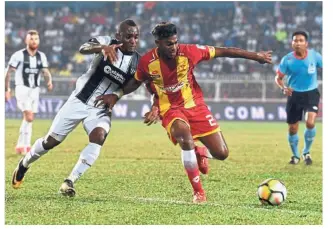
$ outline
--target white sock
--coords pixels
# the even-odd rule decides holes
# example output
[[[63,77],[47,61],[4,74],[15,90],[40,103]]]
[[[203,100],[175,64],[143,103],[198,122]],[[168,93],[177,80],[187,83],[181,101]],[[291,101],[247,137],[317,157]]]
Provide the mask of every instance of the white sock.
[[[24,146],[30,146],[31,144],[32,128],[32,122],[27,122],[25,126],[24,137]]]
[[[48,152],[48,150],[45,150],[42,144],[42,143],[44,139],[42,138],[38,138],[40,139],[37,139],[33,146],[31,148],[30,152],[28,152],[25,156],[23,160],[23,166],[27,168],[27,167],[31,166],[29,165],[40,158],[40,157]]]
[[[23,119],[19,130],[19,139],[18,137],[17,147],[21,147],[24,146],[24,137],[26,122],[27,124],[26,120]]]
[[[68,178],[69,179],[74,183],[75,182],[80,178],[87,169],[89,169],[99,156],[101,148],[101,145],[100,145],[93,143],[89,143],[81,152],[80,157],[72,171]]]
[[[194,169],[198,167],[197,162],[196,154],[194,149],[192,150],[183,150],[181,151],[181,155],[183,166],[187,169]]]

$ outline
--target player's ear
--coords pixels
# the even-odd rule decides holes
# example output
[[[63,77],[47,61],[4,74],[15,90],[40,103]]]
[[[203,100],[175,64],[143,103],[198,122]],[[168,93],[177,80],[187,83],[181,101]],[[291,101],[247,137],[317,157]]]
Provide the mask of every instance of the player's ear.
[[[26,36],[24,40],[25,44],[28,45],[28,40],[30,35],[29,34],[27,35]]]
[[[121,37],[119,32],[117,32],[116,34],[116,38],[119,42],[121,39]]]

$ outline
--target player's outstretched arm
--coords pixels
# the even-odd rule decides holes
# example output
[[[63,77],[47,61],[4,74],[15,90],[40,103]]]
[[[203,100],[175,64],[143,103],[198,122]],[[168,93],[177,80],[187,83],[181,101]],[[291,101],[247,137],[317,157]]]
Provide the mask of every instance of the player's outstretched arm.
[[[48,68],[44,68],[41,70],[45,81],[48,89],[48,91],[52,91],[53,87],[52,78],[51,74]]]
[[[262,64],[267,63],[272,64],[272,51],[251,52],[243,49],[231,47],[215,47],[215,58],[222,57],[237,58],[241,58],[253,60],[258,62]]]
[[[85,43],[79,48],[79,52],[84,55],[88,55],[98,53],[102,53],[104,57],[104,60],[109,59],[111,63],[113,63],[117,61],[117,53],[116,49],[122,46],[122,44],[104,45],[100,44],[97,40],[95,41],[90,41]]]
[[[13,66],[8,66],[5,76],[5,100],[6,102],[10,100],[11,95],[10,82],[11,74],[16,71],[16,68],[12,67]]]

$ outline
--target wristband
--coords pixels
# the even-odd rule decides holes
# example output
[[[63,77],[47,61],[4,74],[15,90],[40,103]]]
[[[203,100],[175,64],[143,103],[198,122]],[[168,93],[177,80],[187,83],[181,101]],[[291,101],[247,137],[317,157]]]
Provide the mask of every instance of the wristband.
[[[120,99],[124,94],[123,90],[121,88],[113,92],[112,93],[112,94],[117,95],[118,99]]]

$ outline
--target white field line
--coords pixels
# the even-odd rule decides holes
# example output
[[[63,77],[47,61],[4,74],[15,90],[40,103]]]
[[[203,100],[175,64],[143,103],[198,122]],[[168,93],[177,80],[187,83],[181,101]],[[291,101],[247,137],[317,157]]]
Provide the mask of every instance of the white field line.
[[[266,208],[262,207],[261,209],[259,202],[257,207],[259,208],[242,205],[234,206],[236,205],[218,203],[216,202],[211,202],[207,201],[209,202],[199,204],[199,205],[204,206],[214,206],[221,207],[226,209],[231,208],[239,208],[251,210],[264,211],[268,211],[273,212],[271,211],[276,211],[284,213],[288,213],[298,215],[305,214],[322,216],[322,213],[304,210],[296,210],[280,209],[277,207]],[[157,198],[137,197],[121,196],[120,198],[142,202],[163,203],[173,204],[184,205],[197,205],[190,202],[179,200],[172,200]]]

